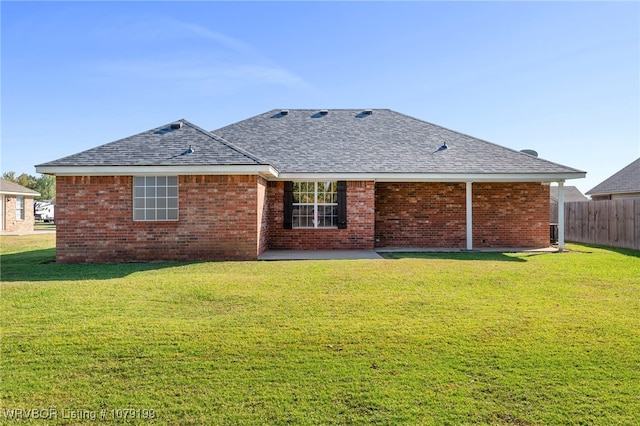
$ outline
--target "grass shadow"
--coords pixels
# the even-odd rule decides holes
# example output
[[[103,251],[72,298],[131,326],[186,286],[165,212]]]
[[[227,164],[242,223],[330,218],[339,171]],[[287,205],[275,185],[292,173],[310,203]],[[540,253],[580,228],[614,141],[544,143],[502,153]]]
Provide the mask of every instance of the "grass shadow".
[[[48,248],[0,255],[0,278],[2,282],[35,281],[55,281],[106,280],[125,277],[134,273],[167,268],[184,265],[184,262],[147,262],[103,264],[63,264],[55,262],[55,248]]]
[[[599,249],[613,252],[619,254],[632,257],[640,258],[640,251],[631,249],[620,248],[608,246],[591,244],[581,243],[574,243],[577,245],[588,248]],[[569,251],[582,251],[578,249],[569,248]]]
[[[380,253],[384,258],[391,259],[443,259],[450,260],[473,261],[497,261],[520,262],[526,262],[527,260],[521,257],[499,252],[393,252],[391,253]]]

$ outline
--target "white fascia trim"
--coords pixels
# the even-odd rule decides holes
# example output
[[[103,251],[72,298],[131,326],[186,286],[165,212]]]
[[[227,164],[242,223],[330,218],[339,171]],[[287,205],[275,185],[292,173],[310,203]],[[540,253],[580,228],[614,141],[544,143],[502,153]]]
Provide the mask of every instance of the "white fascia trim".
[[[278,180],[298,181],[333,180],[391,182],[557,182],[563,180],[585,178],[586,172],[577,172],[575,173],[562,173],[558,174],[552,173],[496,174],[471,174],[423,173],[282,173],[278,176]]]
[[[610,196],[619,195],[631,195],[640,194],[640,191],[636,190],[632,190],[630,191],[606,192],[597,192],[599,193],[593,192],[589,192],[585,193],[585,195],[594,196],[607,196],[612,195]]]
[[[41,196],[41,194],[37,192],[33,193],[22,192],[12,191],[0,191],[0,195],[5,195],[5,196],[9,195],[14,196],[35,197],[37,197]]]
[[[279,173],[276,169],[269,165],[237,165],[197,166],[192,166],[36,166],[36,172],[43,174],[47,174],[61,176],[133,176],[156,175],[259,175],[267,179],[271,179],[278,178]]]

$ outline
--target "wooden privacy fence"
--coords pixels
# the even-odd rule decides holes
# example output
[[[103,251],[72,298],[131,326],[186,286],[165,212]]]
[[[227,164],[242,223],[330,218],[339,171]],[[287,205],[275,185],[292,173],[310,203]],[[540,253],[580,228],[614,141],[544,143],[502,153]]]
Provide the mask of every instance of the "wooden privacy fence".
[[[615,200],[580,202],[571,202],[565,203],[565,240],[568,241],[630,249],[640,250],[640,199]],[[552,223],[554,211],[557,218],[557,204],[552,206]]]

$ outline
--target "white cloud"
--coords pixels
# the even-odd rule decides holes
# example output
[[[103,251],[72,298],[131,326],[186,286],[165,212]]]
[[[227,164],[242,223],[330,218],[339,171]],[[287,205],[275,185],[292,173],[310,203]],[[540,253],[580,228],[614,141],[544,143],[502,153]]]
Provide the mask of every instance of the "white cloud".
[[[295,90],[316,91],[313,87],[300,76],[275,63],[243,41],[192,23],[175,20],[167,20],[163,22],[154,22],[153,28],[143,24],[134,24],[134,28],[119,28],[119,32],[129,33],[133,36],[128,39],[129,45],[133,45],[136,56],[131,58],[116,57],[101,61],[95,65],[107,76],[133,84],[158,84],[199,92],[206,91],[214,93],[235,91],[258,85],[271,85]],[[140,49],[135,48],[136,42],[145,45]]]

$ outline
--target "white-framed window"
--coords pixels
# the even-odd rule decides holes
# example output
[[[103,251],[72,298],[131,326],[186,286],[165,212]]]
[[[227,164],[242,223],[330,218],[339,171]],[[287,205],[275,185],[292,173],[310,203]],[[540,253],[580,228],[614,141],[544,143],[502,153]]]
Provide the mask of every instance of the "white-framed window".
[[[135,176],[133,188],[133,221],[178,221],[178,176]]]
[[[24,197],[20,196],[16,196],[16,220],[24,220],[25,216],[24,215]]]
[[[293,209],[292,228],[334,228],[338,226],[338,205],[337,182],[333,181],[326,182],[293,182]]]

